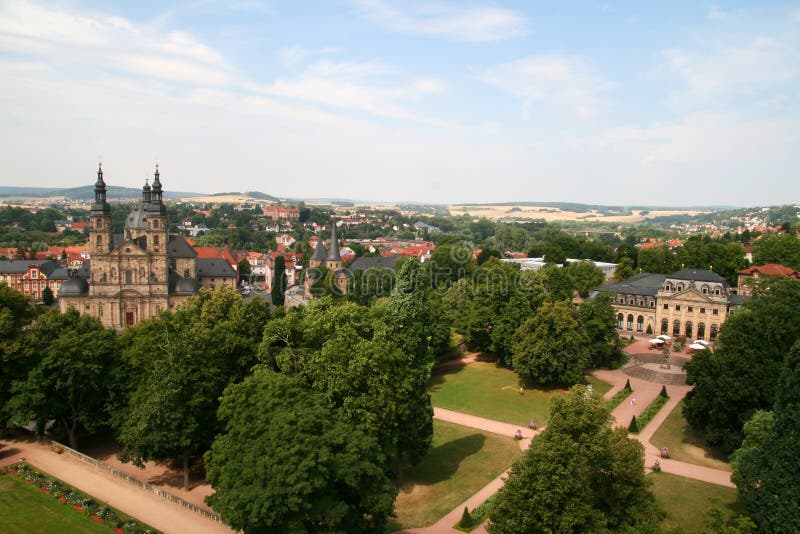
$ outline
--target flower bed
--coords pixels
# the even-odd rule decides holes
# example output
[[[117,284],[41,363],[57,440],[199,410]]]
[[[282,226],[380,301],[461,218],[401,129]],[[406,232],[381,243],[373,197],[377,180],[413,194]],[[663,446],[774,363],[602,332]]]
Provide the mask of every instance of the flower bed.
[[[98,523],[107,525],[112,529],[120,534],[147,534],[156,533],[157,531],[117,511],[110,508],[104,503],[100,502],[68,485],[41,472],[24,463],[18,463],[0,472],[21,478],[28,484],[33,485],[46,494],[50,495],[60,502],[69,506],[78,512],[85,514]]]

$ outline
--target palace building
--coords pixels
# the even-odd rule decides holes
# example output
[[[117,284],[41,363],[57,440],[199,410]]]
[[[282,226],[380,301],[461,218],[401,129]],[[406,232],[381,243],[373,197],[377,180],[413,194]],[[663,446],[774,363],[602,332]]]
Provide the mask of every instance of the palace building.
[[[715,340],[721,326],[729,315],[744,302],[746,298],[733,292],[725,279],[713,271],[696,269],[683,269],[670,274],[641,273],[620,282],[606,284],[594,290],[590,298],[602,292],[614,293],[612,304],[616,314],[618,330],[623,333],[681,336],[694,339]]]
[[[99,318],[105,326],[121,330],[153,317],[161,310],[174,308],[198,293],[201,287],[215,287],[225,285],[236,288],[237,274],[227,261],[216,259],[202,259],[183,237],[169,234],[169,226],[158,166],[156,166],[152,187],[148,182],[143,188],[142,199],[126,218],[122,234],[114,234],[112,226],[111,208],[107,200],[102,168],[98,167],[94,202],[90,211],[89,242],[91,258],[88,269],[88,278],[74,272],[61,286],[58,292],[59,307],[62,312],[71,307]]]

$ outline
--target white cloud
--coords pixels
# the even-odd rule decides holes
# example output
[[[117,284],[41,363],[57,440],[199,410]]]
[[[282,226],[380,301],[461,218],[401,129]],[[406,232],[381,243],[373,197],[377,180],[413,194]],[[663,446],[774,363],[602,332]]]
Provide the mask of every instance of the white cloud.
[[[699,100],[699,104],[708,104],[711,100],[726,96],[756,96],[763,92],[784,86],[797,80],[800,69],[800,49],[796,38],[787,38],[776,35],[755,37],[736,44],[718,44],[702,50],[668,49],[663,52],[669,71],[676,76],[685,84],[685,88],[675,93],[672,97],[678,100]]]
[[[333,47],[328,47],[316,49],[311,49],[300,46],[293,46],[282,49],[279,53],[281,58],[284,63],[289,66],[295,66],[304,62],[307,58],[332,54],[341,52],[341,48]]]
[[[495,65],[479,76],[484,82],[494,85],[522,99],[523,103],[523,115],[527,118],[535,106],[552,106],[569,115],[578,118],[590,118],[600,113],[607,108],[607,103],[602,96],[602,92],[610,87],[610,83],[594,75],[583,57],[565,54],[556,53],[531,56],[519,60]]]
[[[367,18],[390,29],[406,34],[439,36],[458,41],[491,41],[508,39],[520,35],[523,31],[523,17],[513,10],[479,5],[466,6],[455,4],[436,3],[418,6],[413,6],[406,2],[394,3],[383,0],[356,0],[359,9]]]
[[[710,6],[706,17],[710,20],[718,20],[716,21],[724,20],[728,18],[728,13],[719,6],[717,5]]]

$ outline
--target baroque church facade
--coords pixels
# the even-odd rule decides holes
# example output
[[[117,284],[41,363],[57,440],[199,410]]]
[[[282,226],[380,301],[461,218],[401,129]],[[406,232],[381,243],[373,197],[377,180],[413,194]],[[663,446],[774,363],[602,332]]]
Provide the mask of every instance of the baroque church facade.
[[[62,312],[72,307],[82,314],[90,314],[100,319],[104,326],[120,330],[156,316],[162,310],[171,309],[184,303],[202,287],[215,287],[221,284],[236,288],[237,274],[225,260],[199,260],[197,253],[183,237],[169,234],[169,226],[158,166],[156,167],[152,186],[146,183],[142,192],[142,199],[126,218],[122,234],[113,234],[111,208],[108,202],[102,167],[98,167],[94,201],[90,214],[89,244],[91,256],[88,279],[73,273],[61,286],[58,294],[59,308]]]
[[[330,250],[326,251],[322,238],[318,239],[315,250],[309,261],[309,265],[304,282],[304,295],[306,299],[313,299],[317,297],[315,289],[318,283],[331,284],[331,289],[340,294],[346,294],[350,272],[343,267],[343,262],[340,252],[335,222],[332,221],[330,245]],[[325,277],[325,280],[320,280],[320,277]]]

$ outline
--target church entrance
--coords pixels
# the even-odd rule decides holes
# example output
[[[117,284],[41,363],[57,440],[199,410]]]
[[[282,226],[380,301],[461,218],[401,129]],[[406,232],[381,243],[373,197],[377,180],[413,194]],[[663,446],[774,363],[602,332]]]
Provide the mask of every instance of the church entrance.
[[[125,325],[128,326],[133,326],[134,324],[134,312],[132,311],[126,311],[125,314]]]

